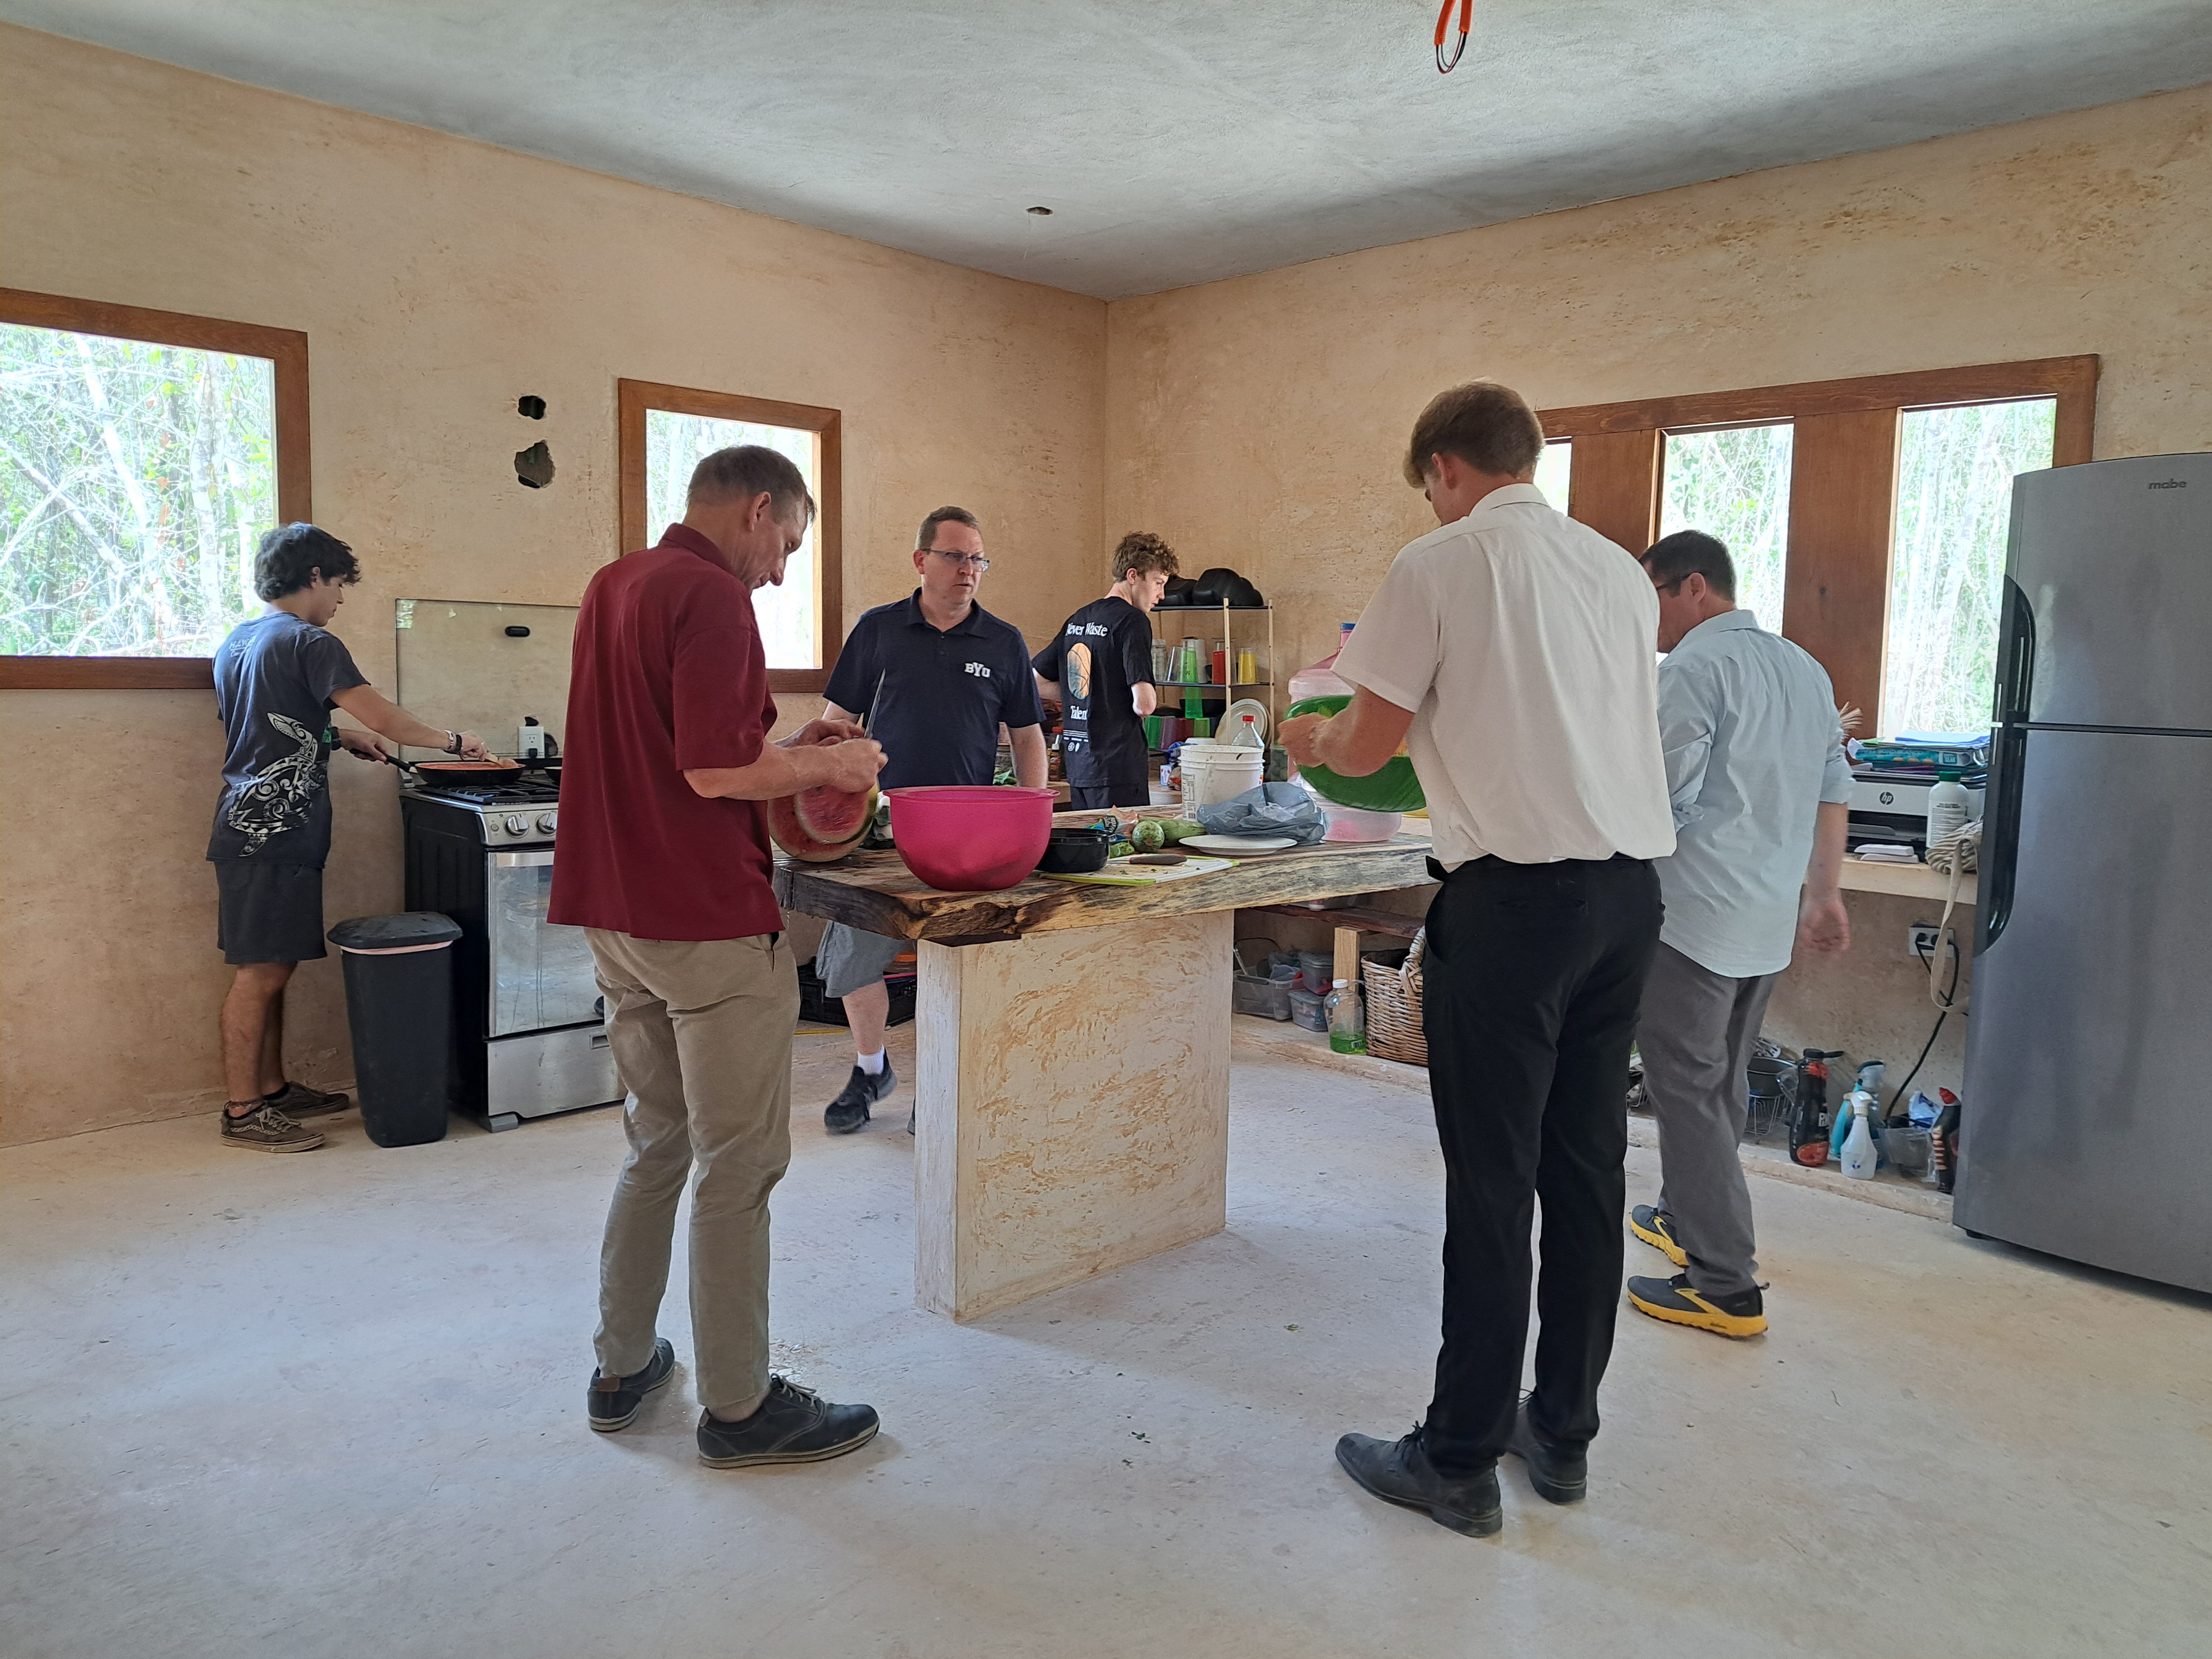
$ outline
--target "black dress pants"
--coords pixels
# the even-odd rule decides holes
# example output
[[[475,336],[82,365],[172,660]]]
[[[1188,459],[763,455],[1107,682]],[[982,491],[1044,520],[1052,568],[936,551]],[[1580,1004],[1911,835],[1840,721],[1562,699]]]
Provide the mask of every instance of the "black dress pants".
[[[1428,912],[1424,1009],[1433,1103],[1448,1182],[1441,1348],[1424,1438],[1431,1460],[1444,1474],[1468,1474],[1494,1461],[1509,1443],[1516,1410],[1528,1330],[1532,1224],[1536,1200],[1542,1205],[1534,1421],[1548,1440],[1578,1449],[1597,1432],[1596,1393],[1609,1357],[1622,1276],[1628,1065],[1643,987],[1657,945],[1662,910],[1657,877],[1649,861],[1617,858],[1522,866],[1486,857],[1439,875],[1443,884]]]

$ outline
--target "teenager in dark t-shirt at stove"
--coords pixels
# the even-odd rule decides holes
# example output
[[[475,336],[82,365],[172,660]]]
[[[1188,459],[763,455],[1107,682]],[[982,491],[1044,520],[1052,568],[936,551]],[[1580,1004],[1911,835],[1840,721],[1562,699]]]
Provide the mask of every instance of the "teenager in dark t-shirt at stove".
[[[221,1030],[228,1103],[221,1125],[224,1143],[275,1153],[314,1150],[324,1139],[297,1119],[344,1109],[349,1099],[285,1080],[283,1065],[283,990],[300,961],[325,957],[321,881],[331,838],[327,757],[338,745],[374,763],[386,757],[375,733],[392,742],[484,760],[489,753],[474,734],[430,728],[391,702],[368,684],[341,641],[325,630],[361,571],[347,544],[313,525],[295,522],[268,532],[255,559],[256,591],[270,609],[231,630],[213,659],[217,708],[228,733],[223,780],[206,857],[215,865],[219,894],[218,946],[238,971],[222,1009]],[[339,708],[369,728],[368,733],[336,727],[328,714]]]
[[[1027,645],[1017,628],[984,611],[975,599],[989,564],[976,516],[951,505],[933,511],[921,522],[912,561],[921,583],[908,598],[863,612],[847,638],[826,687],[825,720],[861,722],[886,753],[879,787],[990,785],[994,780],[1000,729],[1006,730],[1018,784],[1042,787],[1048,765]],[[909,943],[833,922],[825,931],[815,960],[825,995],[841,998],[855,1045],[856,1062],[844,1088],[824,1110],[827,1132],[853,1133],[870,1121],[872,1106],[887,1097],[897,1083],[884,1051],[890,998],[882,975]]]
[[[1122,538],[1113,556],[1109,592],[1073,615],[1033,663],[1042,698],[1062,704],[1062,762],[1071,789],[1070,806],[1079,809],[1149,805],[1148,750],[1142,721],[1158,706],[1152,678],[1152,632],[1148,618],[1177,568],[1176,556],[1159,537],[1137,531]]]

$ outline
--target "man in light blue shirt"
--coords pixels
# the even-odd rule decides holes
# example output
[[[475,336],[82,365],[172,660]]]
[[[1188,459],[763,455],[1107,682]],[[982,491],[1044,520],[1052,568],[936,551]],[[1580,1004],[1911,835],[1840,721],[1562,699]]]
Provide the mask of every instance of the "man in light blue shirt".
[[[1632,1305],[1659,1319],[1741,1338],[1765,1330],[1748,1192],[1737,1152],[1747,1109],[1747,1066],[1774,982],[1797,945],[1822,952],[1848,948],[1848,921],[1838,888],[1852,781],[1828,674],[1807,651],[1770,632],[1735,604],[1735,571],[1725,546],[1701,532],[1665,537],[1642,556],[1660,599],[1657,711],[1678,849],[1656,865],[1666,908],[1660,946],[1643,995],[1637,1038],[1660,1139],[1663,1182],[1659,1204],[1632,1212],[1632,1230],[1685,1270],[1674,1278],[1630,1278]]]

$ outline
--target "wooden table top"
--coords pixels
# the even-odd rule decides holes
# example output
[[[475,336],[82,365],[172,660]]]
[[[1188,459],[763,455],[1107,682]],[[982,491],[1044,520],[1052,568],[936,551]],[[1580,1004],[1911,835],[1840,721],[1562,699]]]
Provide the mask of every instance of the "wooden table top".
[[[1219,872],[1144,888],[1070,883],[1032,876],[1011,889],[995,892],[951,893],[932,889],[914,876],[894,851],[856,853],[830,865],[797,864],[778,852],[774,876],[775,896],[784,908],[889,936],[951,943],[978,943],[1044,931],[1110,926],[1133,921],[1352,896],[1425,884],[1429,836],[1402,833],[1384,843],[1326,843],[1242,860]]]

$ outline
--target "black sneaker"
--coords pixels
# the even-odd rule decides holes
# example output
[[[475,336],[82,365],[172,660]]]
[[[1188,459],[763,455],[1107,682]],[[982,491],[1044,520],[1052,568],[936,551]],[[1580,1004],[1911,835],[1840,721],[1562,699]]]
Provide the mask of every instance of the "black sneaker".
[[[1532,1422],[1528,1397],[1523,1398],[1517,1412],[1509,1452],[1522,1460],[1534,1491],[1547,1501],[1561,1504],[1583,1501],[1587,1492],[1587,1465],[1585,1454],[1571,1452],[1542,1435]]]
[[[896,1086],[896,1078],[887,1056],[882,1071],[872,1076],[855,1063],[844,1088],[824,1111],[825,1129],[831,1133],[851,1133],[869,1122],[871,1104],[887,1097]]]
[[[1488,1536],[1502,1530],[1502,1508],[1495,1464],[1466,1476],[1443,1476],[1430,1462],[1418,1427],[1410,1435],[1393,1443],[1359,1434],[1345,1434],[1336,1444],[1336,1457],[1346,1471],[1363,1489],[1384,1501],[1426,1513],[1435,1522],[1469,1536]]]
[[[1686,1273],[1668,1279],[1633,1276],[1626,1281],[1630,1301],[1640,1311],[1662,1321],[1697,1328],[1730,1338],[1745,1339],[1763,1334],[1769,1327],[1763,1310],[1763,1293],[1757,1287],[1729,1296],[1709,1296],[1693,1288]]]
[[[264,1104],[275,1109],[296,1120],[313,1116],[331,1115],[346,1110],[351,1103],[346,1093],[321,1091],[294,1081],[287,1081],[282,1090],[264,1097]]]
[[[1666,1212],[1648,1206],[1637,1206],[1632,1210],[1630,1219],[1631,1231],[1642,1241],[1662,1251],[1678,1267],[1687,1267],[1687,1255],[1673,1232],[1671,1217]]]
[[[667,1382],[675,1365],[672,1346],[667,1339],[656,1339],[653,1352],[646,1368],[636,1373],[620,1376],[604,1376],[595,1367],[589,1389],[588,1409],[592,1429],[610,1433],[629,1426],[638,1415],[647,1394]]]
[[[321,1133],[305,1127],[272,1106],[263,1104],[244,1116],[234,1116],[226,1109],[222,1115],[222,1138],[224,1144],[270,1152],[283,1153],[306,1152],[320,1147],[325,1139]]]
[[[750,1416],[738,1422],[725,1422],[702,1412],[696,1435],[700,1460],[709,1467],[720,1468],[827,1461],[856,1449],[875,1437],[880,1425],[878,1413],[869,1405],[838,1405],[823,1401],[813,1390],[774,1375],[764,1403]]]

